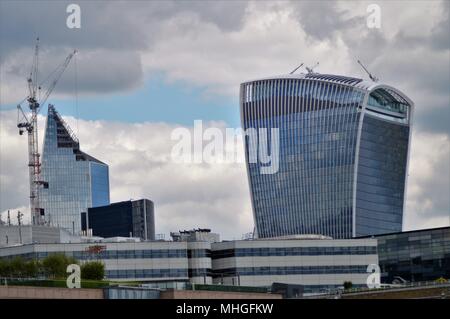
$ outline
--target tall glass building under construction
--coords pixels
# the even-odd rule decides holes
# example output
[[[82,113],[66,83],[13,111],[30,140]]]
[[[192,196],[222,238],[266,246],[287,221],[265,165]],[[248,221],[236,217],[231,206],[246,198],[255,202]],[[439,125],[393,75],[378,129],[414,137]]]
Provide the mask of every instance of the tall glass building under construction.
[[[279,170],[272,174],[261,174],[261,168],[267,165],[260,161],[249,161],[250,144],[248,134],[245,140],[245,152],[254,219],[256,236],[262,238],[301,234],[320,234],[340,239],[368,235],[399,232],[402,228],[413,105],[412,101],[397,89],[380,83],[351,77],[321,74],[311,72],[306,74],[294,74],[251,81],[241,84],[240,97],[242,125],[244,130],[266,128],[270,135],[265,138],[258,137],[261,143],[271,139],[271,128],[278,128]]]
[[[81,151],[78,139],[53,106],[49,104],[44,141],[42,165],[42,180],[46,182],[44,187],[40,189],[40,200],[45,220],[50,225],[62,227],[78,235],[81,229],[81,213],[86,213],[88,208],[110,204],[109,193],[109,172],[108,165]]]

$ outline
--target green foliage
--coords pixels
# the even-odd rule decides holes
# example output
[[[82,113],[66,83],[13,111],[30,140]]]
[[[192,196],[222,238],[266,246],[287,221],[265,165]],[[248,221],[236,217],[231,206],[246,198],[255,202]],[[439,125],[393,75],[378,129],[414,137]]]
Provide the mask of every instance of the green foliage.
[[[27,261],[20,257],[16,257],[12,259],[0,259],[0,277],[12,277],[16,278],[35,277],[37,276],[39,272],[41,267],[39,262],[34,260]]]
[[[66,271],[69,264],[78,264],[77,260],[62,254],[52,254],[42,260],[26,260],[20,257],[16,257],[11,259],[5,258],[0,258],[0,277],[8,278],[8,285],[14,285],[40,286],[53,287],[66,287],[66,279],[68,275]],[[105,267],[103,263],[98,261],[92,261],[81,264],[81,273],[82,279],[81,286],[84,288],[101,288],[107,286],[110,282],[104,281],[105,271]]]
[[[93,261],[91,262],[87,262],[81,265],[81,277],[82,279],[91,280],[103,280],[105,275],[105,267],[103,263],[98,261]]]
[[[353,287],[353,283],[350,281],[345,281],[343,284],[345,290],[348,290],[352,288]]]
[[[9,260],[4,259],[0,259],[0,277],[9,277],[11,272],[11,265],[9,261]]]
[[[77,264],[77,261],[73,257],[69,257],[64,254],[52,254],[42,260],[42,267],[44,272],[48,277],[53,278],[65,278],[67,275],[67,266],[71,264]]]

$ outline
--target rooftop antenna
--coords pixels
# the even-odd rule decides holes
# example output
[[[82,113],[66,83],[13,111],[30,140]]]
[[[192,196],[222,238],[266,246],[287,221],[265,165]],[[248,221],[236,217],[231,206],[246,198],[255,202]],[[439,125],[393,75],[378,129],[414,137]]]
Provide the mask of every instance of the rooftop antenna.
[[[317,62],[314,66],[310,68],[311,67],[305,67],[309,74],[311,73],[315,73],[313,72],[314,68],[316,68],[319,64],[319,62]]]
[[[360,60],[357,60],[358,64],[360,64],[360,65],[369,76],[370,79],[374,82],[378,82],[379,79],[371,74],[367,69],[361,62]]]
[[[288,74],[293,74],[294,73],[305,64],[303,63],[302,63],[292,71]]]

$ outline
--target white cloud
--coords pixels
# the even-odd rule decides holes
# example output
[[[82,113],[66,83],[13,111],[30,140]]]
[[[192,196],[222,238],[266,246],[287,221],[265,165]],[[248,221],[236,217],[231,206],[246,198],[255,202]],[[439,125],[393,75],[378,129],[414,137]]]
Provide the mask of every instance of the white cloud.
[[[381,2],[382,30],[369,30],[366,26],[367,2],[338,1],[333,8],[326,2],[285,2],[253,1],[243,5],[234,6],[197,3],[195,8],[171,4],[162,9],[152,3],[135,3],[126,11],[121,3],[108,5],[102,2],[88,8],[82,36],[72,38],[52,25],[57,19],[42,21],[49,39],[52,52],[69,49],[74,42],[80,49],[79,71],[91,79],[85,82],[90,87],[79,94],[114,92],[139,85],[142,75],[162,71],[167,81],[182,81],[188,85],[204,88],[206,93],[218,98],[222,95],[237,96],[241,81],[288,72],[301,62],[311,65],[320,60],[319,72],[361,76],[363,72],[355,62],[355,58],[360,57],[375,75],[401,89],[416,102],[416,110],[405,220],[406,229],[447,225],[450,212],[449,195],[449,94],[448,1],[397,1]],[[168,232],[176,227],[185,228],[200,226],[211,227],[231,238],[252,229],[252,223],[244,165],[181,165],[170,162],[170,132],[173,126],[165,123],[128,124],[115,122],[79,120],[80,137],[84,150],[110,163],[112,200],[145,197],[153,199],[156,204],[158,226],[161,232]],[[15,129],[15,112],[2,112],[0,120],[0,209],[25,206],[27,202],[28,184],[26,161],[26,137],[19,137]],[[22,63],[29,60],[31,50],[20,49],[30,40],[18,31],[9,34],[2,44],[11,44],[13,52],[0,66],[0,103],[17,102],[26,90],[26,82],[16,74],[27,74],[28,66]],[[447,42],[441,40],[440,27],[447,28]],[[21,16],[31,12],[26,6],[19,6]],[[55,94],[62,94],[69,84],[57,87]],[[11,13],[0,22],[17,21]],[[134,71],[124,75],[126,68]],[[86,59],[80,59],[83,52]]]
[[[404,224],[405,230],[416,229],[431,227],[439,227],[450,225],[450,200],[449,196],[450,182],[450,141],[448,136],[444,134],[415,133],[412,138],[410,166],[408,179],[406,211]]]
[[[111,198],[112,202],[145,197],[155,201],[157,232],[167,234],[171,231],[196,227],[207,227],[221,233],[225,239],[239,238],[242,234],[253,230],[253,224],[247,178],[244,164],[184,164],[172,162],[171,149],[175,142],[170,139],[171,133],[175,126],[163,123],[149,123],[133,124],[116,122],[79,120],[77,125],[75,118],[68,117],[67,120],[72,127],[79,127],[79,136],[82,150],[108,163],[110,167]],[[405,213],[405,229],[445,226],[449,224],[450,207],[448,193],[450,188],[449,161],[450,163],[449,140],[445,134],[415,133],[413,137],[407,201]],[[1,115],[0,130],[0,163],[1,189],[0,203],[3,210],[28,205],[28,178],[26,166],[26,137],[17,135],[15,124],[15,111],[2,111]],[[209,123],[223,128],[225,123]],[[40,117],[40,128],[45,127]]]
[[[311,66],[320,60],[322,64],[318,69],[342,73],[348,66],[347,49],[343,42],[319,41],[309,38],[293,15],[293,8],[290,3],[282,2],[251,2],[246,11],[242,28],[234,31],[225,32],[216,25],[212,23],[199,20],[198,16],[189,14],[177,15],[162,24],[160,38],[157,45],[142,55],[144,65],[150,72],[154,70],[165,72],[168,81],[184,81],[188,84],[205,87],[208,93],[216,93],[236,96],[239,89],[239,84],[245,80],[287,73],[302,61]]]
[[[157,232],[167,234],[172,231],[197,227],[209,228],[222,234],[225,239],[240,238],[242,234],[253,230],[253,225],[248,186],[244,164],[185,164],[172,161],[171,150],[176,141],[171,141],[171,133],[176,126],[163,123],[149,123],[133,124],[116,122],[76,120],[70,117],[66,119],[71,127],[78,127],[81,149],[91,155],[107,163],[110,169],[111,202],[131,199],[148,198],[154,201],[155,205]],[[28,173],[26,165],[27,144],[25,136],[18,136],[15,124],[15,111],[1,111],[0,142],[1,209],[12,208],[28,204]],[[216,122],[208,124],[224,128],[224,123]],[[43,124],[41,116],[39,124],[42,132]]]

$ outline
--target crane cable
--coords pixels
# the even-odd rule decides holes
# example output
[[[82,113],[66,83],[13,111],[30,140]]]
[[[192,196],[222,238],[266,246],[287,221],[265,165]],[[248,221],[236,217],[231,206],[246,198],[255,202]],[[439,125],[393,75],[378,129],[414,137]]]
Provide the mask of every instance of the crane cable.
[[[74,59],[75,77],[75,106],[76,110],[75,111],[76,117],[77,135],[78,140],[79,138],[79,117],[78,98],[78,77],[77,62],[77,58],[75,54]]]

